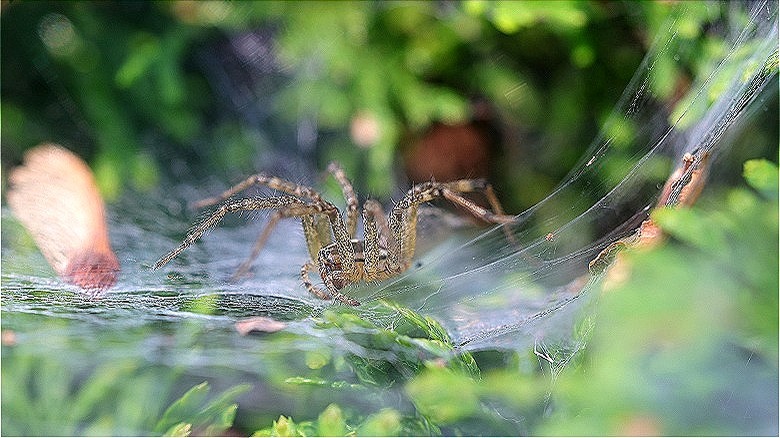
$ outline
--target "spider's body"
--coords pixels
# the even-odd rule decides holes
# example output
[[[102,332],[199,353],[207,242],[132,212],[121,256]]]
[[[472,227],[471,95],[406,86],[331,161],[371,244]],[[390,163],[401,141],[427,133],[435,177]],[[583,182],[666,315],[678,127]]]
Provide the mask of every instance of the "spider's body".
[[[504,215],[490,185],[482,180],[460,180],[446,183],[428,182],[413,186],[386,218],[379,202],[371,200],[364,202],[362,215],[364,232],[363,240],[356,238],[358,215],[358,203],[352,185],[338,165],[332,162],[328,170],[339,183],[347,203],[345,218],[335,206],[321,197],[314,189],[264,174],[254,175],[218,196],[201,201],[197,205],[204,206],[221,203],[217,209],[194,226],[180,245],[157,261],[153,269],[162,267],[192,244],[230,212],[269,209],[276,210],[256,242],[251,255],[238,269],[236,276],[244,274],[257,256],[273,228],[281,218],[300,217],[311,259],[301,269],[303,284],[315,295],[324,299],[335,299],[350,305],[360,305],[357,301],[342,294],[340,290],[351,284],[361,282],[378,282],[397,276],[409,268],[415,251],[417,215],[419,205],[437,198],[444,198],[465,209],[478,218],[490,223],[510,223],[514,217]],[[232,199],[233,195],[255,185],[266,186],[287,194],[277,197]],[[492,213],[461,196],[467,192],[483,192],[491,205]],[[327,290],[323,291],[311,283],[309,272],[317,269]]]
[[[329,282],[335,290],[340,290],[352,283],[365,282],[381,282],[403,272],[406,268],[402,266],[394,268],[389,265],[389,255],[386,248],[379,248],[375,264],[371,270],[366,263],[366,255],[364,247],[364,241],[356,239],[351,239],[353,254],[353,263],[351,269],[345,269],[336,244],[332,243],[326,246],[319,252],[317,264],[321,278],[325,281],[327,287]],[[309,263],[303,267],[310,268]]]

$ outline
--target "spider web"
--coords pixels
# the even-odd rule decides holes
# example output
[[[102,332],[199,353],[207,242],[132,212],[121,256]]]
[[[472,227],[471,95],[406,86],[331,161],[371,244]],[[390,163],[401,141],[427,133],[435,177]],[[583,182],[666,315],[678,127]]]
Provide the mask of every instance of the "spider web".
[[[585,346],[581,336],[589,327],[577,324],[595,300],[594,287],[599,280],[588,275],[588,264],[603,248],[636,229],[658,197],[660,186],[685,153],[705,149],[715,158],[731,147],[728,139],[777,76],[777,4],[757,1],[746,11],[736,4],[727,8],[720,29],[727,42],[726,50],[705,76],[695,78],[690,92],[671,114],[651,85],[661,76],[660,62],[686,63],[686,50],[677,25],[687,11],[683,6],[667,23],[609,118],[580,161],[554,191],[537,204],[519,214],[511,229],[514,242],[508,241],[501,226],[477,232],[461,231],[435,243],[429,252],[418,256],[409,272],[382,284],[353,288],[346,292],[363,302],[359,314],[389,328],[401,318],[380,310],[382,300],[392,301],[440,321],[459,348],[472,350],[504,348],[517,351],[533,349],[555,376]],[[269,240],[255,265],[255,276],[234,284],[226,280],[245,258],[262,225],[217,228],[161,272],[149,271],[152,262],[177,244],[191,218],[185,204],[203,197],[202,187],[181,185],[146,196],[128,196],[109,208],[111,236],[123,269],[118,285],[103,300],[91,301],[57,280],[38,252],[9,244],[7,236],[17,236],[22,232],[7,210],[3,209],[2,308],[5,319],[16,313],[46,315],[91,323],[72,327],[66,343],[56,327],[26,327],[43,341],[40,352],[72,347],[74,337],[87,346],[97,336],[111,336],[94,327],[132,331],[150,323],[164,327],[147,342],[109,354],[143,357],[171,365],[216,365],[252,372],[268,360],[256,345],[265,341],[234,336],[233,323],[241,317],[266,315],[289,322],[288,331],[312,336],[316,339],[288,344],[289,351],[317,351],[319,342],[365,355],[370,353],[346,339],[312,330],[312,319],[333,304],[313,298],[300,284],[298,269],[308,259],[299,223],[282,220],[274,234],[301,238]],[[193,320],[202,321],[215,329],[203,334],[213,348],[193,352],[165,349],[170,326]],[[620,174],[605,179],[604,172],[628,149],[634,155]],[[208,315],[197,312],[198,302],[216,300],[216,313]],[[560,199],[575,200],[550,213]],[[242,216],[252,222],[265,216],[255,213]],[[431,229],[421,225],[421,236]],[[666,171],[657,172],[659,161]]]
[[[468,349],[495,348],[527,348],[542,340],[562,345],[572,342],[574,323],[583,315],[582,310],[593,298],[592,290],[599,280],[587,274],[587,266],[606,246],[635,229],[656,202],[659,192],[646,187],[659,187],[686,153],[705,152],[716,158],[731,146],[727,137],[742,120],[759,93],[776,78],[777,52],[777,11],[771,3],[752,3],[747,22],[739,21],[734,10],[722,29],[729,45],[706,76],[696,78],[689,94],[671,114],[660,106],[650,84],[657,80],[658,64],[664,60],[685,61],[677,25],[686,12],[684,8],[669,20],[668,32],[660,35],[598,136],[565,180],[548,197],[519,215],[512,231],[517,243],[508,243],[500,226],[471,238],[454,238],[437,247],[404,276],[370,290],[364,299],[392,298],[443,321],[459,345]],[[620,177],[605,183],[600,176],[615,154],[615,144],[620,141],[630,145],[635,157]],[[546,205],[559,197],[578,200],[567,209],[545,216]],[[665,156],[668,172],[659,175],[653,166]],[[564,355],[552,361],[566,363],[570,358]],[[645,206],[638,210],[626,209],[625,205]],[[604,223],[609,231],[599,235]],[[595,203],[586,202],[594,197],[600,199]],[[715,88],[723,90],[713,97]]]

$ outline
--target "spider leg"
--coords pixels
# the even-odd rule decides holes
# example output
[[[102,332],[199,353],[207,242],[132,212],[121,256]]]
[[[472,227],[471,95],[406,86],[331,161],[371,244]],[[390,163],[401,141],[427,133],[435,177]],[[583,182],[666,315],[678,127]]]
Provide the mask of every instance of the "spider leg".
[[[218,224],[228,213],[239,211],[249,211],[265,209],[275,209],[284,208],[292,216],[300,216],[321,213],[321,206],[314,204],[307,204],[296,198],[288,196],[280,197],[258,198],[246,198],[228,201],[220,206],[215,211],[193,226],[179,246],[163,256],[153,265],[152,269],[159,269],[194,243],[207,231]]]
[[[327,257],[327,248],[320,251],[318,258],[319,273],[330,295],[335,299],[345,304],[352,306],[359,306],[360,302],[354,299],[350,298],[339,292],[339,289],[345,285],[347,279],[343,275],[351,275],[353,271],[346,269],[338,273],[338,276],[335,275],[326,268],[327,264],[325,260]],[[334,281],[334,277],[337,277],[341,286],[337,286]],[[322,295],[312,291],[315,295],[320,296]]]
[[[330,294],[324,292],[312,284],[309,274],[311,270],[316,270],[317,266],[311,261],[304,264],[301,268],[301,277],[304,285],[309,292],[321,299],[326,300],[335,299],[345,304],[352,306],[359,306],[361,302],[347,297],[336,290],[331,288],[332,284],[328,285],[327,277],[324,278]]]
[[[320,249],[331,242],[330,226],[327,220],[317,213],[313,215],[308,215],[300,216],[307,246],[312,260],[316,258]],[[283,219],[296,216],[294,209],[280,209],[272,215],[261,233],[255,242],[251,254],[237,269],[230,280],[236,280],[247,274],[252,264],[257,258],[260,252],[264,246],[272,231],[281,219]]]
[[[379,202],[372,200],[367,200],[364,204],[364,221],[366,216],[368,216],[375,221],[378,232],[379,247],[384,248],[388,248],[396,244],[394,237],[387,220],[384,210]]]
[[[232,196],[253,186],[264,186],[306,199],[316,203],[321,203],[325,202],[317,191],[310,187],[294,183],[290,181],[262,173],[251,176],[220,194],[220,195],[204,199],[194,203],[192,207],[198,209],[225,201]]]
[[[514,222],[514,216],[503,215],[503,211],[493,191],[492,186],[483,180],[458,180],[453,182],[438,184],[433,184],[440,186],[442,196],[454,204],[463,208],[476,217],[486,222],[492,223],[503,224]],[[494,211],[490,211],[480,206],[460,195],[460,193],[479,192],[484,193],[491,205]]]
[[[312,261],[316,259],[321,248],[329,245],[332,241],[331,225],[326,216],[321,214],[315,214],[317,215],[301,216],[302,225],[307,245],[308,251]]]
[[[293,214],[289,216],[303,216],[307,214],[317,214],[321,213],[327,216],[333,237],[337,244],[337,249],[343,261],[344,270],[351,273],[354,265],[354,251],[351,244],[351,235],[338,209],[331,203],[323,199],[317,191],[310,187],[294,183],[290,181],[261,173],[252,176],[215,197],[205,199],[195,204],[197,206],[205,206],[224,201],[233,195],[250,187],[256,185],[264,186],[311,201],[309,213]],[[327,245],[331,240],[325,231],[324,220],[315,219],[312,226],[308,226],[304,220],[304,229],[310,254],[313,260],[317,257],[318,248]],[[346,185],[342,185],[348,205],[357,203],[351,186],[345,176]],[[356,214],[348,214],[348,221],[351,216],[356,228]],[[334,175],[338,179],[339,170],[334,170]],[[301,199],[291,198],[297,203],[302,203]],[[162,262],[161,266],[171,259],[169,259]],[[183,248],[171,257],[175,257]]]
[[[509,223],[515,220],[513,217],[494,213],[480,206],[466,198],[444,187],[441,191],[441,195],[446,199],[456,205],[468,211],[476,217],[486,222],[495,223]]]
[[[280,220],[290,216],[283,210],[278,210],[271,216],[260,235],[255,242],[250,256],[244,261],[239,266],[230,279],[234,281],[247,274],[253,262],[256,260],[270,235],[271,232]]]
[[[328,300],[332,299],[332,297],[313,285],[310,278],[309,273],[312,270],[316,270],[317,268],[313,262],[309,261],[301,267],[301,277],[304,285],[307,289],[311,293],[319,298],[324,300]]]
[[[460,180],[444,183],[440,183],[432,181],[415,185],[395,207],[390,215],[390,226],[397,245],[388,247],[391,264],[402,272],[407,269],[414,254],[416,242],[416,228],[418,208],[420,204],[442,197],[462,208],[481,220],[492,223],[509,224],[515,220],[513,216],[504,215],[490,185],[483,180]],[[492,212],[463,197],[461,193],[483,192],[497,211]]]
[[[504,216],[505,214],[500,202],[495,194],[491,184],[487,184],[483,192],[489,203],[493,212],[499,215]],[[517,246],[517,242],[509,224],[510,223],[502,223],[502,229],[508,242],[512,244],[513,246]]]
[[[346,224],[350,237],[354,238],[356,234],[358,213],[358,201],[353,187],[340,165],[335,162],[331,162],[327,169],[340,185],[343,195],[346,201],[346,212],[347,220]]]
[[[379,267],[379,233],[376,220],[376,209],[379,204],[375,201],[369,200],[364,203],[363,217],[364,231],[364,268],[366,282],[376,278]]]

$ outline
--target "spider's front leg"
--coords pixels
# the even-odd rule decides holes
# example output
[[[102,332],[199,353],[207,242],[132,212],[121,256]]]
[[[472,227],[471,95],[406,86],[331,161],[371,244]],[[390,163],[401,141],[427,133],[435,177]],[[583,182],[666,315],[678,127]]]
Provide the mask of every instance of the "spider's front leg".
[[[304,285],[311,293],[320,298],[327,299],[333,298],[347,305],[358,306],[360,302],[341,293],[340,290],[348,285],[361,280],[367,282],[384,280],[391,276],[386,264],[387,256],[386,246],[391,234],[380,205],[377,201],[368,200],[364,206],[364,232],[365,236],[363,241],[352,239],[348,240],[352,251],[344,256],[339,246],[340,240],[321,248],[316,255],[317,264],[310,262],[304,265],[301,270],[301,276]],[[328,292],[320,290],[311,283],[309,272],[317,268]],[[334,222],[334,231],[341,228],[340,223]]]
[[[476,217],[486,222],[506,225],[511,223],[516,219],[512,216],[504,215],[490,184],[481,179],[471,180],[466,179],[444,183],[440,183],[432,181],[415,185],[395,207],[390,215],[389,226],[396,243],[388,248],[391,265],[400,272],[405,271],[410,265],[414,254],[416,243],[416,230],[418,209],[420,204],[442,197],[454,204],[464,209]],[[495,211],[490,211],[465,198],[461,193],[482,192],[487,198]],[[513,240],[510,232],[505,228],[508,239]]]
[[[193,204],[192,206],[197,209],[213,205],[227,200],[234,195],[254,186],[263,186],[312,201],[313,204],[322,203],[323,201],[320,195],[317,191],[310,187],[294,183],[290,181],[263,173],[259,173],[249,177],[225,191],[220,195],[204,199]]]
[[[240,211],[250,211],[266,209],[283,209],[288,216],[301,216],[321,213],[322,209],[320,205],[307,204],[296,198],[289,196],[279,196],[281,197],[257,198],[246,198],[228,201],[220,206],[215,211],[193,226],[179,246],[157,260],[152,268],[156,270],[162,267],[202,237],[204,233],[215,226],[229,213]]]
[[[355,245],[337,208],[333,207],[322,213],[328,218],[335,241],[320,248],[316,255],[312,253],[312,260],[316,260],[316,266],[311,261],[302,267],[301,274],[304,284],[310,292],[321,298],[332,298],[348,305],[355,306],[361,305],[358,301],[345,296],[339,290],[355,282],[363,276],[360,270],[362,266],[356,262]],[[326,293],[314,287],[309,278],[309,271],[318,267],[319,274],[327,289]],[[309,237],[307,231],[307,241],[312,241]],[[310,245],[310,251],[314,250]]]
[[[397,244],[380,204],[373,200],[369,200],[364,203],[363,219],[364,227],[363,260],[364,281],[368,282],[384,280],[400,272],[397,266],[390,266],[388,257],[392,247],[396,248]]]
[[[350,181],[341,167],[336,161],[330,163],[327,169],[339,184],[346,202],[346,212],[347,220],[346,224],[347,230],[352,239],[355,237],[357,227],[358,205],[358,201],[353,187]]]

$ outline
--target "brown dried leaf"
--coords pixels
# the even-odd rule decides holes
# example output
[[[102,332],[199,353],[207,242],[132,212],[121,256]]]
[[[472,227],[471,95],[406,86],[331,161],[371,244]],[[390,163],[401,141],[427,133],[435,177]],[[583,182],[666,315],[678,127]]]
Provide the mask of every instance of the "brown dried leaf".
[[[115,284],[120,267],[117,259],[110,246],[103,203],[89,167],[78,157],[69,151],[55,144],[42,144],[28,151],[23,165],[12,170],[9,177],[8,202],[14,214],[31,234],[43,255],[56,272],[66,281],[79,286],[93,293],[99,293]]]

